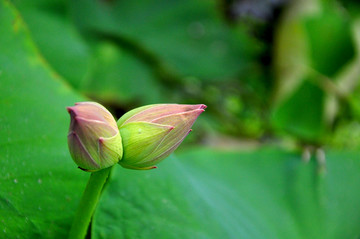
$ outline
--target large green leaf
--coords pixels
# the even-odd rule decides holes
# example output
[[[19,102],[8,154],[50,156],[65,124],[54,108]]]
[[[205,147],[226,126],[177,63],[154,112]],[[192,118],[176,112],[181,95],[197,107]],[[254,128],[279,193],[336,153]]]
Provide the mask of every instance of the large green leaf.
[[[205,79],[221,80],[236,76],[248,63],[248,57],[253,53],[257,45],[248,38],[243,30],[232,29],[224,23],[219,12],[216,11],[216,1],[197,1],[188,0],[166,1],[162,0],[150,1],[96,1],[72,1],[73,15],[78,25],[83,29],[96,34],[104,34],[112,36],[140,48],[160,61],[161,66],[165,66],[166,70],[185,76],[197,77]]]
[[[235,152],[224,152],[206,149],[200,150],[196,149],[166,160],[160,165],[159,169],[147,171],[132,171],[117,167],[103,195],[95,215],[92,230],[94,238],[260,238],[327,238],[354,238],[360,235],[359,225],[360,221],[360,193],[358,189],[360,164],[357,154],[331,153],[327,154],[327,174],[318,174],[316,164],[312,161],[306,165],[297,154],[282,152],[278,150],[263,150],[245,153]]]
[[[87,175],[76,168],[69,155],[66,141],[69,119],[64,107],[81,99],[52,72],[37,51],[19,14],[7,1],[0,1],[0,116],[0,238],[64,238],[67,234],[75,210]]]
[[[128,103],[148,104],[161,101],[160,95],[160,87],[156,80],[152,69],[142,61],[140,57],[120,48],[116,43],[109,39],[106,40],[97,38],[92,35],[81,36],[71,21],[69,14],[69,5],[66,1],[60,2],[44,2],[37,0],[34,3],[29,5],[26,1],[14,1],[17,8],[20,12],[25,21],[38,48],[43,56],[54,70],[78,90],[87,95],[108,102],[115,102],[123,104]]]
[[[90,74],[91,62],[91,53],[89,48],[85,41],[76,30],[71,21],[71,18],[68,16],[65,3],[55,2],[43,2],[40,0],[32,1],[32,5],[25,1],[15,1],[13,2],[26,23],[27,26],[36,45],[43,56],[54,70],[68,81],[73,86],[77,88],[81,87],[87,75]]]

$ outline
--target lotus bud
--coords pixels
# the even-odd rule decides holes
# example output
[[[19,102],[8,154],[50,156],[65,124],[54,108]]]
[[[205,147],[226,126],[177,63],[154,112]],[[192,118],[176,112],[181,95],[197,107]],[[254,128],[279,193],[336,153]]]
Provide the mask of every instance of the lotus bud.
[[[122,116],[117,122],[123,142],[124,152],[122,160],[118,162],[122,167],[133,169],[149,169],[156,168],[155,165],[171,154],[181,143],[191,130],[191,128],[197,118],[204,110],[206,106],[202,104],[196,105],[164,104],[156,104],[140,107],[132,110]]]
[[[68,144],[70,153],[73,159],[81,170],[93,172],[115,165],[121,158],[123,153],[121,137],[115,120],[111,114],[106,108],[99,104],[94,102],[81,102],[72,107],[67,107],[71,119],[68,137]]]

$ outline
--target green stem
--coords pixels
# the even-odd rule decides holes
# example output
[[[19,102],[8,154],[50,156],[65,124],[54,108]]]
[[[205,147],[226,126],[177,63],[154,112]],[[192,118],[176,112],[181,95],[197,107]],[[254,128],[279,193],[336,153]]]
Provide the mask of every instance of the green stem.
[[[103,169],[99,171],[91,173],[90,177],[85,190],[82,196],[80,203],[73,221],[69,236],[69,239],[84,239],[86,235],[92,216],[99,200],[104,185],[111,171],[112,167],[108,167],[110,168]]]

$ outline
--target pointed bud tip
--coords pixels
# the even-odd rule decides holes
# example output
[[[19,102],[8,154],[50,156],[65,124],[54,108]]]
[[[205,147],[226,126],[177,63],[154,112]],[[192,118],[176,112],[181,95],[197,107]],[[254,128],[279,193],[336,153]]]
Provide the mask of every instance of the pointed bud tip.
[[[73,111],[72,107],[66,107],[66,111],[67,110],[70,115]]]
[[[199,108],[200,109],[206,110],[205,109],[208,107],[206,105],[202,104],[201,104]]]

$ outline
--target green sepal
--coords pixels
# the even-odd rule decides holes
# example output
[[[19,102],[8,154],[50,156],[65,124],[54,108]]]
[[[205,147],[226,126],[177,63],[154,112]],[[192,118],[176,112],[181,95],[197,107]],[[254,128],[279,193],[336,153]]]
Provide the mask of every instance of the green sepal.
[[[137,164],[154,151],[174,127],[167,125],[158,124],[154,123],[142,122],[132,122],[120,127],[120,132],[123,142],[124,151],[122,160],[119,161],[119,164],[125,167],[127,166],[129,167],[142,168],[142,166]]]
[[[107,138],[100,137],[98,141],[99,143],[99,152],[100,164],[101,168],[106,168],[112,166],[116,163],[122,158],[123,152],[122,140],[119,131],[117,134],[111,137]]]

